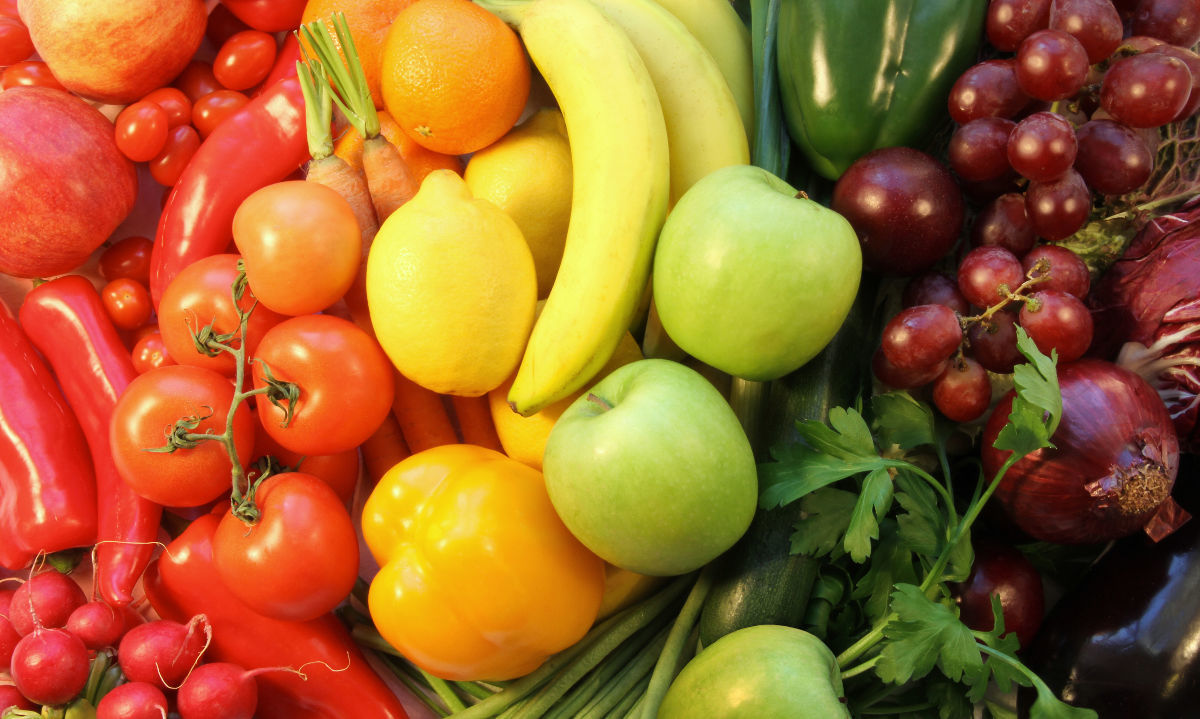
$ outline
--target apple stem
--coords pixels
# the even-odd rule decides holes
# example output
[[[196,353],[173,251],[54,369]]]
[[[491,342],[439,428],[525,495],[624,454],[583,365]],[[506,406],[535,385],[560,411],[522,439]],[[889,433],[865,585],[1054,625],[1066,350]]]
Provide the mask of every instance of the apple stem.
[[[589,392],[586,396],[587,400],[596,404],[604,411],[608,411],[614,408],[610,402],[594,393]]]
[[[809,195],[803,190],[800,190],[796,193],[795,198],[800,199],[810,199]]]

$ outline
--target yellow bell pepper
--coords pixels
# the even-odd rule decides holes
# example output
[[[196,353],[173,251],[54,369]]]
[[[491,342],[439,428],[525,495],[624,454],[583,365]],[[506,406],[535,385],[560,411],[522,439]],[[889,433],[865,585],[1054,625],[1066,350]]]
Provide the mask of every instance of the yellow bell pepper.
[[[597,617],[605,586],[605,564],[566,529],[552,507],[540,472],[489,448],[457,443],[424,450],[398,463],[383,476],[364,505],[362,524],[364,540],[381,568],[370,584],[368,608],[380,634],[413,663],[433,675],[449,680],[503,680],[522,676],[583,637]]]

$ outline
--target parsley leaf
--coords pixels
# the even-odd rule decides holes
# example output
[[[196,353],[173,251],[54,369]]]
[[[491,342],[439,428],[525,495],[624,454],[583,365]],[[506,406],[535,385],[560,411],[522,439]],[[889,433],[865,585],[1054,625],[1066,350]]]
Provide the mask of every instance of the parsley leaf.
[[[1045,447],[1054,447],[1050,440],[1058,425],[1062,412],[1062,400],[1057,378],[1057,352],[1053,350],[1049,357],[1041,353],[1025,331],[1017,325],[1017,346],[1029,362],[1015,366],[1013,374],[1017,393],[1013,400],[1008,423],[999,432],[994,445],[997,449],[1011,450],[1020,457]]]
[[[902,472],[896,478],[896,502],[905,511],[897,516],[897,521],[901,540],[910,551],[917,554],[933,557],[939,552],[944,542],[946,533],[944,513],[940,512],[936,494],[929,485]]]
[[[831,487],[825,487],[812,492],[801,499],[802,519],[794,525],[795,531],[791,537],[791,553],[822,557],[828,555],[840,545],[850,522],[857,499],[856,493]]]
[[[846,531],[844,546],[854,562],[863,563],[871,554],[872,541],[879,538],[879,519],[886,515],[891,506],[894,490],[890,473],[885,467],[878,467],[870,472],[865,479],[851,516],[850,523]]]
[[[874,419],[873,425],[878,435],[880,446],[884,447],[897,446],[904,450],[926,445],[933,445],[937,440],[936,421],[933,411],[928,405],[917,400],[906,391],[893,391],[871,397],[871,403]]]
[[[896,615],[884,630],[885,640],[876,669],[881,679],[886,682],[899,684],[925,676],[936,664],[945,676],[956,682],[961,681],[973,686],[986,677],[981,654],[971,630],[964,625],[950,608],[927,598],[916,585],[898,583],[891,595],[892,610]]]

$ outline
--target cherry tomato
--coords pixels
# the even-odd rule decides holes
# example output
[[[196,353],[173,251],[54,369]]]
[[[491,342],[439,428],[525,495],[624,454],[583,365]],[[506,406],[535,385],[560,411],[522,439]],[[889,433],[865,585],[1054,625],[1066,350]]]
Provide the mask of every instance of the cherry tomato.
[[[131,358],[135,369],[139,374],[143,374],[152,369],[168,365],[176,364],[169,354],[164,343],[160,332],[154,330],[143,335],[135,342],[131,351]]]
[[[177,87],[165,86],[152,91],[144,96],[141,100],[155,104],[163,109],[167,116],[167,123],[169,129],[184,125],[188,125],[191,121],[192,103],[185,93]]]
[[[54,77],[46,63],[35,60],[27,60],[12,64],[3,70],[3,74],[0,78],[0,89],[8,89],[21,86],[39,86],[65,90],[59,81]]]
[[[268,32],[290,31],[298,28],[307,0],[222,0],[223,4],[229,8],[235,15],[252,28]]]
[[[220,47],[224,42],[237,33],[250,28],[224,5],[216,4],[208,15],[205,33],[207,38],[213,47]]]
[[[212,540],[213,564],[231,592],[256,611],[267,616],[290,621],[308,621],[329,612],[348,596],[357,578],[359,561],[357,537],[351,517],[334,491],[320,479],[307,473],[296,472],[275,475],[264,480],[256,490],[255,499],[260,515],[257,522],[247,523],[227,510],[217,527]]]
[[[135,102],[122,109],[115,119],[115,138],[118,149],[129,159],[135,162],[145,162],[156,156],[163,148],[167,139],[168,121],[167,113],[157,104],[143,100]]]
[[[163,148],[160,153],[149,161],[148,166],[151,175],[159,184],[169,187],[174,185],[201,144],[199,133],[190,125],[181,125],[170,130]],[[170,193],[163,193],[164,202]]]
[[[270,72],[274,64],[277,51],[277,46],[274,36],[259,30],[245,30],[234,35],[221,45],[213,62],[213,71],[216,78],[224,87],[234,90],[247,90],[262,82]]]
[[[107,313],[117,328],[124,330],[133,330],[142,326],[148,321],[153,313],[153,306],[147,286],[131,278],[117,278],[107,283],[101,290],[101,297]]]
[[[351,505],[360,473],[360,466],[357,447],[339,453],[320,455],[304,455],[287,449],[274,440],[266,431],[260,422],[255,422],[256,431],[255,440],[255,462],[267,456],[274,457],[276,467],[302,472],[316,476],[331,487],[347,507]]]
[[[200,259],[184,268],[165,289],[158,307],[159,327],[169,354],[180,364],[203,367],[233,378],[236,369],[232,353],[220,352],[214,358],[201,354],[195,347],[191,334],[210,326],[216,334],[233,335],[238,329],[237,306],[244,311],[252,307],[245,340],[247,357],[251,355],[268,329],[281,322],[285,318],[256,302],[252,292],[246,291],[235,308],[231,288],[238,275],[237,263],[240,258],[235,254],[219,254]],[[230,337],[229,345],[236,348],[242,344],[238,337]]]
[[[220,123],[247,104],[249,100],[248,96],[235,90],[221,89],[210,93],[196,100],[193,105],[192,122],[202,139],[207,137]]]
[[[171,85],[183,91],[193,104],[203,96],[222,88],[213,74],[211,63],[193,59],[176,78]]]
[[[120,278],[129,278],[148,285],[153,241],[147,237],[134,235],[121,239],[102,250],[98,262],[98,269],[101,276],[108,281]]]
[[[0,16],[19,18],[19,14],[17,6],[17,0],[0,0]]]
[[[320,183],[304,181],[285,181],[268,185],[254,192],[243,201],[234,215],[232,232],[235,243],[244,260],[248,281],[262,303],[281,314],[300,315],[321,311],[340,299],[350,287],[358,272],[362,257],[362,242],[358,223],[349,204],[339,193]]]
[[[328,315],[305,315],[285,320],[268,330],[257,346],[251,366],[255,389],[265,389],[267,368],[276,380],[293,383],[299,387],[299,397],[285,426],[285,410],[261,396],[255,398],[259,419],[268,433],[283,447],[307,455],[333,454],[357,447],[377,429],[391,410],[394,389],[393,366],[375,340],[350,321]]]
[[[28,29],[17,17],[0,14],[0,66],[6,66],[26,60],[35,52]]]
[[[183,365],[167,365],[142,373],[127,386],[114,407],[110,427],[110,444],[117,469],[123,478],[137,494],[159,504],[181,507],[197,506],[212,501],[230,488],[232,464],[224,444],[216,440],[200,440],[195,446],[167,452],[145,451],[165,446],[164,428],[171,428],[181,419],[192,419],[196,424],[191,433],[224,434],[233,396],[233,386],[227,377],[207,369]],[[239,462],[246,463],[253,453],[254,431],[250,409],[241,405],[233,416],[233,440]]]

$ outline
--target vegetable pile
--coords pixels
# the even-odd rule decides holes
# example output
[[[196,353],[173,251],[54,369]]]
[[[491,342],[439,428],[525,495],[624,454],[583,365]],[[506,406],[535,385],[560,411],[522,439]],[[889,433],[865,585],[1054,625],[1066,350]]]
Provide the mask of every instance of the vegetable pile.
[[[1069,719],[1183,716],[1200,697],[1194,643],[1200,396],[1200,0],[986,0],[826,4],[792,0],[80,0],[67,9],[39,0],[0,2],[0,189],[0,718],[667,718]]]

